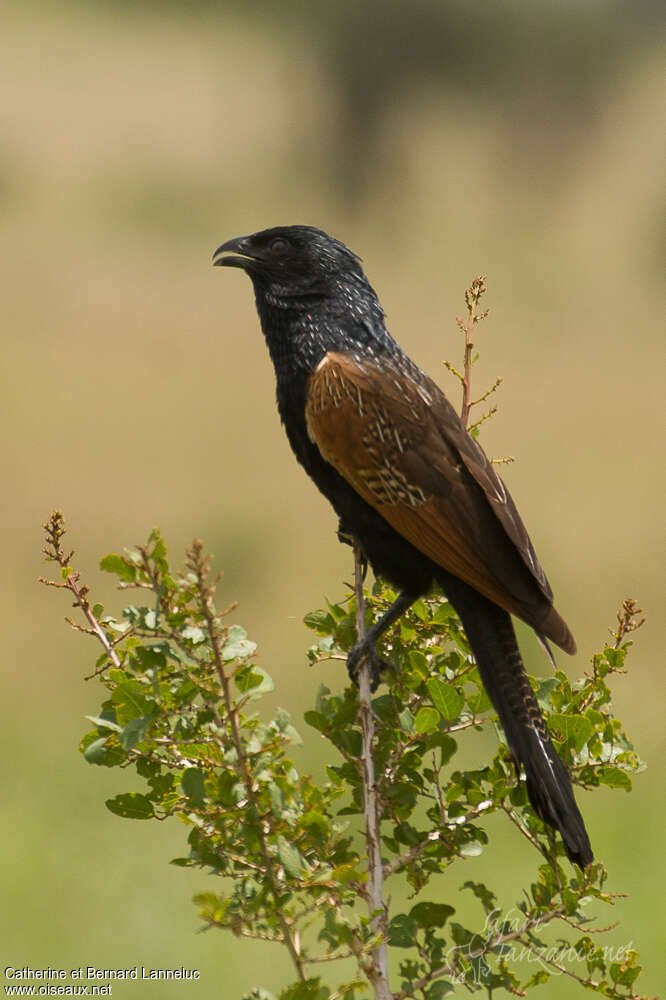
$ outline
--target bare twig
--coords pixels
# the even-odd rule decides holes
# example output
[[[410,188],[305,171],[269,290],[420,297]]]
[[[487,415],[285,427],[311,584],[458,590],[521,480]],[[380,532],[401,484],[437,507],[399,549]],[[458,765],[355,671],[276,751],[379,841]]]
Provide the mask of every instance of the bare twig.
[[[643,609],[638,606],[634,598],[628,598],[623,601],[621,609],[617,612],[618,628],[614,634],[614,648],[619,649],[622,644],[625,635],[640,628],[645,623],[645,617],[638,620],[638,616],[643,613]]]
[[[487,420],[493,416],[497,411],[497,406],[493,406],[477,420],[466,429],[471,433],[478,428]]]
[[[520,832],[546,860],[550,862],[552,860],[541,843],[518,818],[514,810],[502,802],[501,807],[504,811],[510,820],[517,828]]]
[[[121,668],[121,662],[111,641],[95,616],[88,600],[88,587],[80,584],[80,574],[71,568],[70,562],[75,550],[66,553],[62,547],[62,540],[65,533],[64,518],[61,511],[55,511],[44,525],[46,536],[46,544],[43,551],[47,559],[59,564],[63,573],[63,582],[52,581],[43,577],[39,578],[40,582],[46,585],[70,590],[76,599],[73,607],[80,607],[90,627],[89,629],[77,625],[68,618],[65,620],[76,629],[95,636],[103,647],[111,663],[117,668]]]
[[[368,883],[366,892],[371,930],[380,937],[380,942],[372,951],[372,965],[366,972],[371,980],[376,1000],[393,1000],[388,978],[387,929],[387,907],[383,898],[383,874],[380,831],[381,809],[376,786],[373,754],[375,733],[371,699],[371,665],[367,656],[361,663],[358,676],[359,696],[359,711],[362,741],[361,759],[366,845],[368,864]],[[363,559],[358,541],[354,540],[354,554],[357,640],[361,641],[365,634],[365,604],[363,590]]]
[[[462,378],[463,392],[463,398],[460,417],[463,424],[467,428],[469,412],[471,405],[471,370],[473,362],[473,351],[474,347],[473,338],[475,325],[486,316],[488,312],[477,314],[477,307],[480,299],[486,289],[485,276],[480,276],[474,279],[470,287],[465,291],[465,297],[468,313],[468,318],[466,324],[460,317],[456,320],[465,337],[464,370]]]
[[[493,384],[480,396],[470,402],[470,407],[475,406],[484,401],[493,393],[498,389],[503,382],[503,378],[499,375]]]

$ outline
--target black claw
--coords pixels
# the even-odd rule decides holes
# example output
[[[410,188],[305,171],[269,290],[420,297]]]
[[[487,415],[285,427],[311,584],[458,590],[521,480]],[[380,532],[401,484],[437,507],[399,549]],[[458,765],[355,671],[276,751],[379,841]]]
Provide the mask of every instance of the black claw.
[[[340,518],[337,531],[337,537],[340,543],[353,546],[355,541],[355,537],[351,531],[349,531],[344,522]],[[368,569],[368,561],[365,555],[361,552],[361,575],[362,583],[365,583]]]
[[[368,661],[370,668],[370,687],[373,692],[377,689],[381,679],[381,675],[387,670],[394,670],[393,666],[387,661],[380,657],[374,646],[359,642],[350,651],[347,658],[347,670],[352,683],[358,686],[359,673],[364,661]]]
[[[354,536],[352,532],[348,530],[341,518],[338,523],[337,536],[340,543],[352,546],[354,543]]]

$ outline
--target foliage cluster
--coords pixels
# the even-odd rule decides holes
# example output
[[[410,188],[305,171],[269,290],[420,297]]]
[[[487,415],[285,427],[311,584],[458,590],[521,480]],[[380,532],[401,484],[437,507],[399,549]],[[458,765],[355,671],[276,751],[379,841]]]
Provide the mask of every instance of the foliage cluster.
[[[279,993],[280,1000],[327,1000],[379,996],[372,956],[382,936],[391,954],[392,1000],[436,1000],[461,988],[493,995],[502,989],[518,996],[560,974],[604,996],[636,998],[637,952],[601,945],[589,911],[614,903],[603,864],[595,863],[582,872],[567,863],[562,846],[532,811],[503,742],[487,766],[465,770],[454,763],[463,732],[495,725],[493,713],[456,613],[441,595],[418,601],[385,638],[380,653],[396,667],[371,703],[375,726],[374,769],[383,879],[395,900],[410,896],[405,907],[384,899],[379,927],[367,905],[368,868],[362,835],[365,784],[357,688],[334,692],[323,686],[304,721],[333,747],[325,782],[316,781],[296,766],[302,740],[284,708],[267,722],[257,710],[262,695],[274,688],[271,678],[257,662],[255,644],[214,605],[215,584],[200,542],[191,545],[183,573],[171,570],[163,537],[155,529],[145,545],[103,558],[100,568],[114,574],[133,600],[117,615],[92,602],[63,545],[64,523],[59,512],[47,522],[46,556],[60,566],[60,578],[49,583],[70,591],[87,624],[74,626],[96,637],[103,647],[91,674],[103,688],[103,701],[79,747],[90,765],[134,769],[145,783],[144,791],[124,791],[105,803],[119,817],[144,820],[178,817],[187,827],[187,852],[172,863],[205,869],[221,880],[195,899],[204,924],[287,947],[296,979]],[[612,708],[609,680],[623,669],[640,609],[626,601],[611,640],[591,660],[591,671],[572,684],[563,672],[533,683],[556,746],[578,787],[629,789],[640,762]],[[490,847],[483,818],[499,812],[519,830],[536,865],[528,886],[507,907],[485,883],[474,879],[474,857]],[[311,665],[329,657],[344,657],[356,638],[354,594],[305,617],[316,638],[308,654]],[[433,877],[463,863],[468,867],[462,887],[479,901],[479,917],[473,927],[462,924],[450,902],[440,902]],[[396,596],[376,581],[364,611],[369,625]],[[251,997],[269,1000],[271,995],[259,987]]]

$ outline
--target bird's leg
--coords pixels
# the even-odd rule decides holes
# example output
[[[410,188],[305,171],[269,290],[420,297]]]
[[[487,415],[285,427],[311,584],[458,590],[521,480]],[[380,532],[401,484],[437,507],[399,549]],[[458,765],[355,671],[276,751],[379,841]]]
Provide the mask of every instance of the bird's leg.
[[[338,524],[337,535],[339,542],[353,547],[355,541],[355,537],[352,531],[346,525],[341,517]],[[367,575],[368,563],[367,557],[361,552],[362,572],[362,582],[364,583]]]
[[[356,684],[359,668],[363,659],[368,657],[371,665],[372,679],[372,690],[375,690],[379,682],[381,671],[386,668],[391,669],[391,665],[378,656],[375,646],[376,642],[385,631],[400,618],[403,613],[422,595],[409,591],[403,591],[381,617],[351,649],[347,658],[347,668],[351,680]]]

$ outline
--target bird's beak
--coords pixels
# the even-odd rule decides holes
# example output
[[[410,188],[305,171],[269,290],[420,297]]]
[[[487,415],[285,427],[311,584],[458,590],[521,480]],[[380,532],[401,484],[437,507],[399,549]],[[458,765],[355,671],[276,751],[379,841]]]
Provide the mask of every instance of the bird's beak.
[[[259,259],[248,251],[250,237],[238,237],[229,240],[217,248],[213,255],[213,266],[229,266],[242,268],[246,269],[254,261]]]

